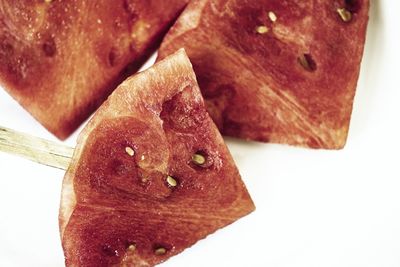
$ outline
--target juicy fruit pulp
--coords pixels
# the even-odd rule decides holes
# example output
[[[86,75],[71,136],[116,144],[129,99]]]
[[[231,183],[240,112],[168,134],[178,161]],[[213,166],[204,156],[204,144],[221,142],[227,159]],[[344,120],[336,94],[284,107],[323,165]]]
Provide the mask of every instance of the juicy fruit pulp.
[[[158,45],[166,31],[185,6],[189,0],[98,0],[94,1],[74,0],[0,0],[0,82],[9,93],[40,122],[59,138],[65,139],[85,120],[130,73],[136,71]]]
[[[67,266],[152,266],[169,258],[220,228],[251,212],[254,207],[231,157],[217,129],[207,113],[189,61],[184,52],[180,51],[157,64],[152,68],[125,81],[99,110],[81,135],[72,165],[65,177],[60,213],[60,225]]]
[[[161,58],[178,48],[184,47],[193,64],[209,113],[223,134],[248,139],[318,148],[338,149],[344,146],[347,137],[354,95],[364,46],[368,16],[369,0],[336,0],[332,1],[320,0],[248,0],[244,1],[232,0],[199,0],[190,3],[166,37],[160,49]]]

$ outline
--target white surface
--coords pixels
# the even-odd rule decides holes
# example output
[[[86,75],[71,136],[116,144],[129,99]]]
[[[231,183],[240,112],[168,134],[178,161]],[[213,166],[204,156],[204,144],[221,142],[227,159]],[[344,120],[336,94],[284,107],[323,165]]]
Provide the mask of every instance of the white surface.
[[[272,266],[342,266],[400,266],[400,118],[400,40],[400,2],[391,0],[372,0],[371,17],[364,60],[355,102],[349,139],[346,148],[341,151],[316,151],[277,145],[249,143],[228,140],[228,144],[257,207],[256,212],[209,237],[163,265],[164,267],[245,266],[257,267]],[[59,240],[57,216],[63,172],[0,153],[0,266],[63,266],[63,256]],[[50,139],[54,139],[4,92],[0,89],[0,125],[12,128]],[[76,134],[66,142],[74,146]]]

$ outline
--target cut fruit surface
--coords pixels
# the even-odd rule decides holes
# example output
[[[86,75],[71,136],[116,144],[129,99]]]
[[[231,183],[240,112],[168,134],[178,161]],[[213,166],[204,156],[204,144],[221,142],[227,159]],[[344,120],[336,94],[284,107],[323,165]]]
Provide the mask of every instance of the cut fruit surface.
[[[353,102],[365,40],[368,18],[369,0],[335,0],[331,1],[319,0],[248,0],[244,1],[232,0],[198,0],[190,3],[163,41],[159,54],[161,58],[178,48],[184,47],[193,64],[209,113],[223,134],[240,138],[316,148],[338,149],[344,147],[347,137]]]
[[[78,0],[44,0],[38,1],[0,0],[0,82],[9,93],[42,124],[59,138],[63,139],[67,137],[86,119],[129,74],[137,70],[159,44],[162,37],[185,6],[188,0],[117,0],[113,1],[105,0],[90,1]]]
[[[67,266],[152,266],[161,262],[189,247],[199,240],[254,210],[254,205],[242,181],[232,158],[218,130],[206,111],[191,64],[184,51],[180,50],[151,68],[128,79],[120,85],[100,108],[80,135],[72,163],[64,179],[60,213],[60,229]]]

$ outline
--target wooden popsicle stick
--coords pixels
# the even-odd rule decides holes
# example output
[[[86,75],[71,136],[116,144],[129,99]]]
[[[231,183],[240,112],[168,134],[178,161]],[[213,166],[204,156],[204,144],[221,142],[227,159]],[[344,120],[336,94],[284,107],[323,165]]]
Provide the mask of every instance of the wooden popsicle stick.
[[[64,170],[66,170],[69,166],[74,150],[73,148],[65,146],[61,144],[53,142],[40,138],[35,137],[22,133],[0,126],[0,151],[20,156],[38,163]]]

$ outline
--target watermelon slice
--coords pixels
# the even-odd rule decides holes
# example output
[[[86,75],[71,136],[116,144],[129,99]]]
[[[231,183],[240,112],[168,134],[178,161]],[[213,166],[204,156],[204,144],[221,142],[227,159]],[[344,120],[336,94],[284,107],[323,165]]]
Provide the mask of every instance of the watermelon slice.
[[[216,127],[206,111],[191,64],[183,50],[158,63],[150,69],[126,80],[100,108],[80,135],[72,163],[64,179],[60,212],[60,230],[67,266],[152,266],[164,261],[212,233],[254,210],[254,206],[229,152]]]
[[[249,0],[245,1],[231,0],[198,0],[190,3],[164,40],[160,50],[160,59],[178,48],[184,47],[193,64],[209,113],[223,134],[247,139],[317,148],[338,149],[342,148],[346,142],[354,97],[365,40],[369,6],[369,0]]]
[[[99,0],[95,1],[73,0],[25,0],[5,0],[0,2],[0,82],[11,95],[51,132],[63,139],[67,137],[103,102],[116,86],[126,78],[128,74],[136,71],[158,45],[163,35],[180,13],[189,0]]]

